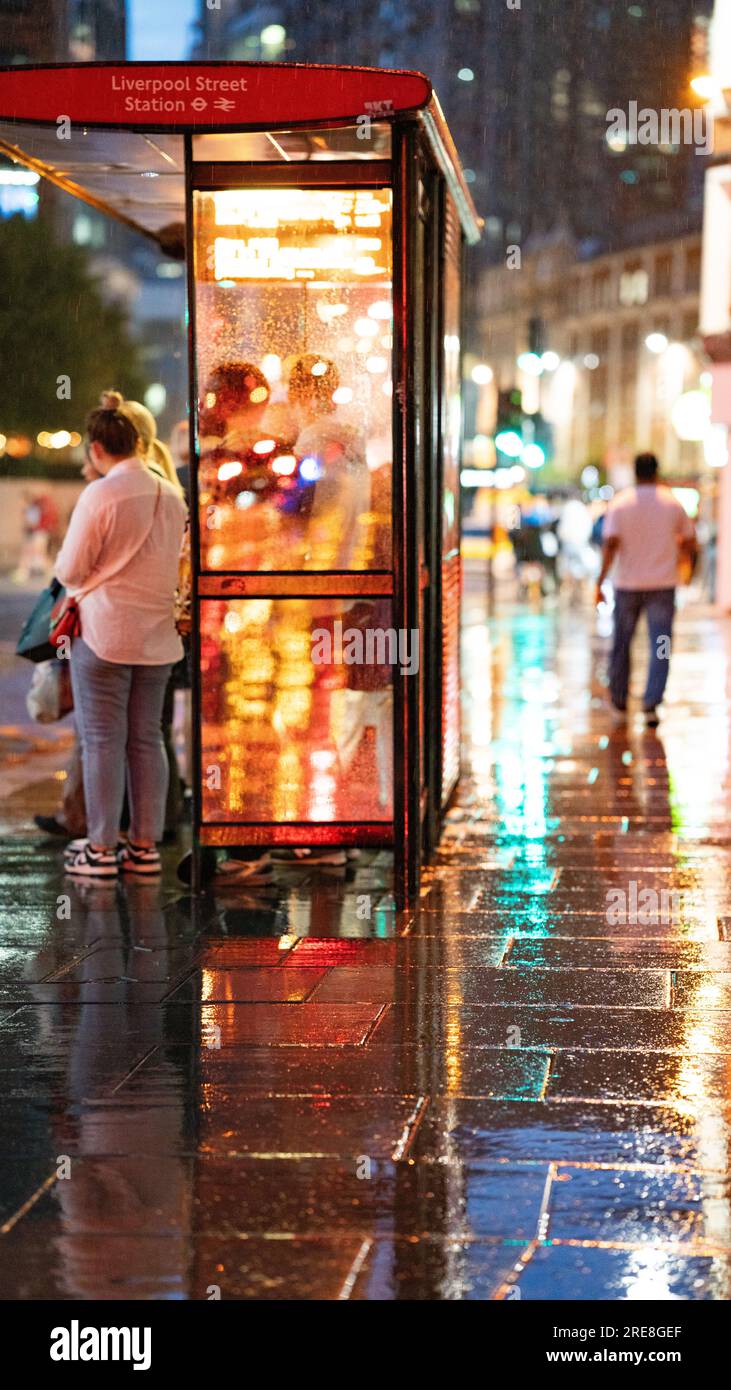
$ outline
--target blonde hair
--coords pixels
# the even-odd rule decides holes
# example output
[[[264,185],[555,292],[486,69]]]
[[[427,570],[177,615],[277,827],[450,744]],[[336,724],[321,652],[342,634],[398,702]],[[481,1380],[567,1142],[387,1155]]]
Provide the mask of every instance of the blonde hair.
[[[130,421],[138,435],[138,450],[146,465],[161,473],[176,489],[183,496],[183,491],[170,451],[164,443],[158,439],[156,421],[148,408],[139,402],[126,400],[119,391],[109,390],[102,393],[101,403],[105,408],[117,410]]]

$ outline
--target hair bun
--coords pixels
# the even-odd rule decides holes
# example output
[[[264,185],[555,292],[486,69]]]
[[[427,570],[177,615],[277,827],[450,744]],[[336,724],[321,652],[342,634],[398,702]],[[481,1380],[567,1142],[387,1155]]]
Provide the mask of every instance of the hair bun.
[[[119,410],[124,402],[124,397],[118,390],[105,390],[101,395],[100,400],[101,408],[109,410]]]

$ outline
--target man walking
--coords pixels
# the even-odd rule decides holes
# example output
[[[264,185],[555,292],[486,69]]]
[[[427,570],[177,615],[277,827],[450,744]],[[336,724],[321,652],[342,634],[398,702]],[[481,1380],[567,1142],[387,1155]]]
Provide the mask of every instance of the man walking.
[[[651,453],[640,453],[635,460],[636,486],[619,494],[610,504],[604,521],[602,565],[596,588],[596,604],[604,602],[603,585],[616,558],[614,632],[610,669],[610,691],[612,704],[620,720],[626,712],[629,683],[631,641],[641,613],[646,610],[650,645],[650,663],[643,703],[647,726],[656,727],[659,721],[657,706],[661,703],[668,676],[671,638],[679,564],[684,558],[690,567],[696,553],[695,527],[670,489],[659,482],[657,457]]]

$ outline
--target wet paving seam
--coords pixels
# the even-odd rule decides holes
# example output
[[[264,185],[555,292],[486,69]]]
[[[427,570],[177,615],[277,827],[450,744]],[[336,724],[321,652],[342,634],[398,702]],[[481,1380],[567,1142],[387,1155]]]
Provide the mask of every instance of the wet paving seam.
[[[517,1285],[525,1269],[541,1246],[541,1242],[534,1240],[528,1242],[508,1274],[497,1287],[491,1297],[491,1301],[509,1301],[513,1290]],[[508,1241],[502,1244],[507,1245]]]
[[[700,1258],[714,1256],[725,1258],[731,1254],[731,1243],[719,1243],[696,1238],[686,1241],[681,1239],[674,1241],[661,1239],[651,1241],[632,1241],[551,1237],[539,1244],[549,1247],[570,1247],[584,1249],[616,1250],[616,1251],[671,1254],[683,1258]]]
[[[418,1099],[416,1105],[407,1119],[401,1135],[391,1156],[393,1162],[403,1161],[408,1155],[430,1102],[430,1097],[422,1095]]]
[[[317,968],[312,967],[312,973],[317,977],[311,987],[299,1002],[304,1003],[310,1002],[316,994],[319,986],[325,984],[333,973],[333,968],[326,969],[324,974],[320,974]],[[361,1045],[365,1045],[368,1039],[366,1036]]]
[[[156,1053],[160,1051],[160,1044],[153,1044],[143,1055],[111,1090],[110,1095],[115,1095],[136,1073]]]
[[[539,1101],[545,1101],[553,1070],[555,1061],[555,1055],[552,1049],[547,1055],[545,1071],[542,1083],[536,1099]]]
[[[41,1184],[21,1206],[0,1227],[0,1236],[9,1234],[18,1223],[35,1205],[58,1181],[58,1173],[53,1173]]]
[[[65,964],[55,968],[46,975],[41,977],[37,983],[53,983],[57,981],[61,982],[66,974],[94,954],[102,938],[98,937],[83,951]]]
[[[516,942],[516,938],[514,934],[511,934],[507,939],[503,952],[498,962],[497,968],[503,968],[506,964],[508,958]],[[457,967],[445,967],[448,968],[459,968]]]
[[[349,1300],[357,1281],[374,1243],[373,1238],[364,1238],[341,1287],[337,1295],[337,1301],[345,1301]]]
[[[602,1106],[621,1109],[626,1109],[629,1104],[633,1107],[663,1110],[678,1104],[666,1097],[654,1098],[621,1097],[608,1098],[601,1096],[588,1096],[580,1095],[572,1096],[554,1095],[546,1098],[544,1103],[550,1107],[570,1105]],[[716,1104],[723,1104],[719,1099]]]
[[[376,1015],[369,1025],[364,1035],[357,1046],[366,1047],[373,1037],[379,1025],[391,1007],[390,1003],[385,1003],[380,1006]]]
[[[556,1162],[549,1162],[537,1222],[536,1241],[541,1242],[547,1240],[550,1218],[550,1203],[554,1184],[558,1176],[558,1168]]]

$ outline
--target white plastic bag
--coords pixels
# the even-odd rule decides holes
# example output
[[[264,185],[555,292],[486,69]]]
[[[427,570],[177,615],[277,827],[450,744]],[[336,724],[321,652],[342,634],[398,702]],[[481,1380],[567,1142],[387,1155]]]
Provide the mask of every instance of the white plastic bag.
[[[65,700],[62,685],[63,674],[59,660],[55,658],[35,665],[31,685],[26,698],[26,707],[31,718],[41,723],[55,722],[68,712],[68,704]]]

